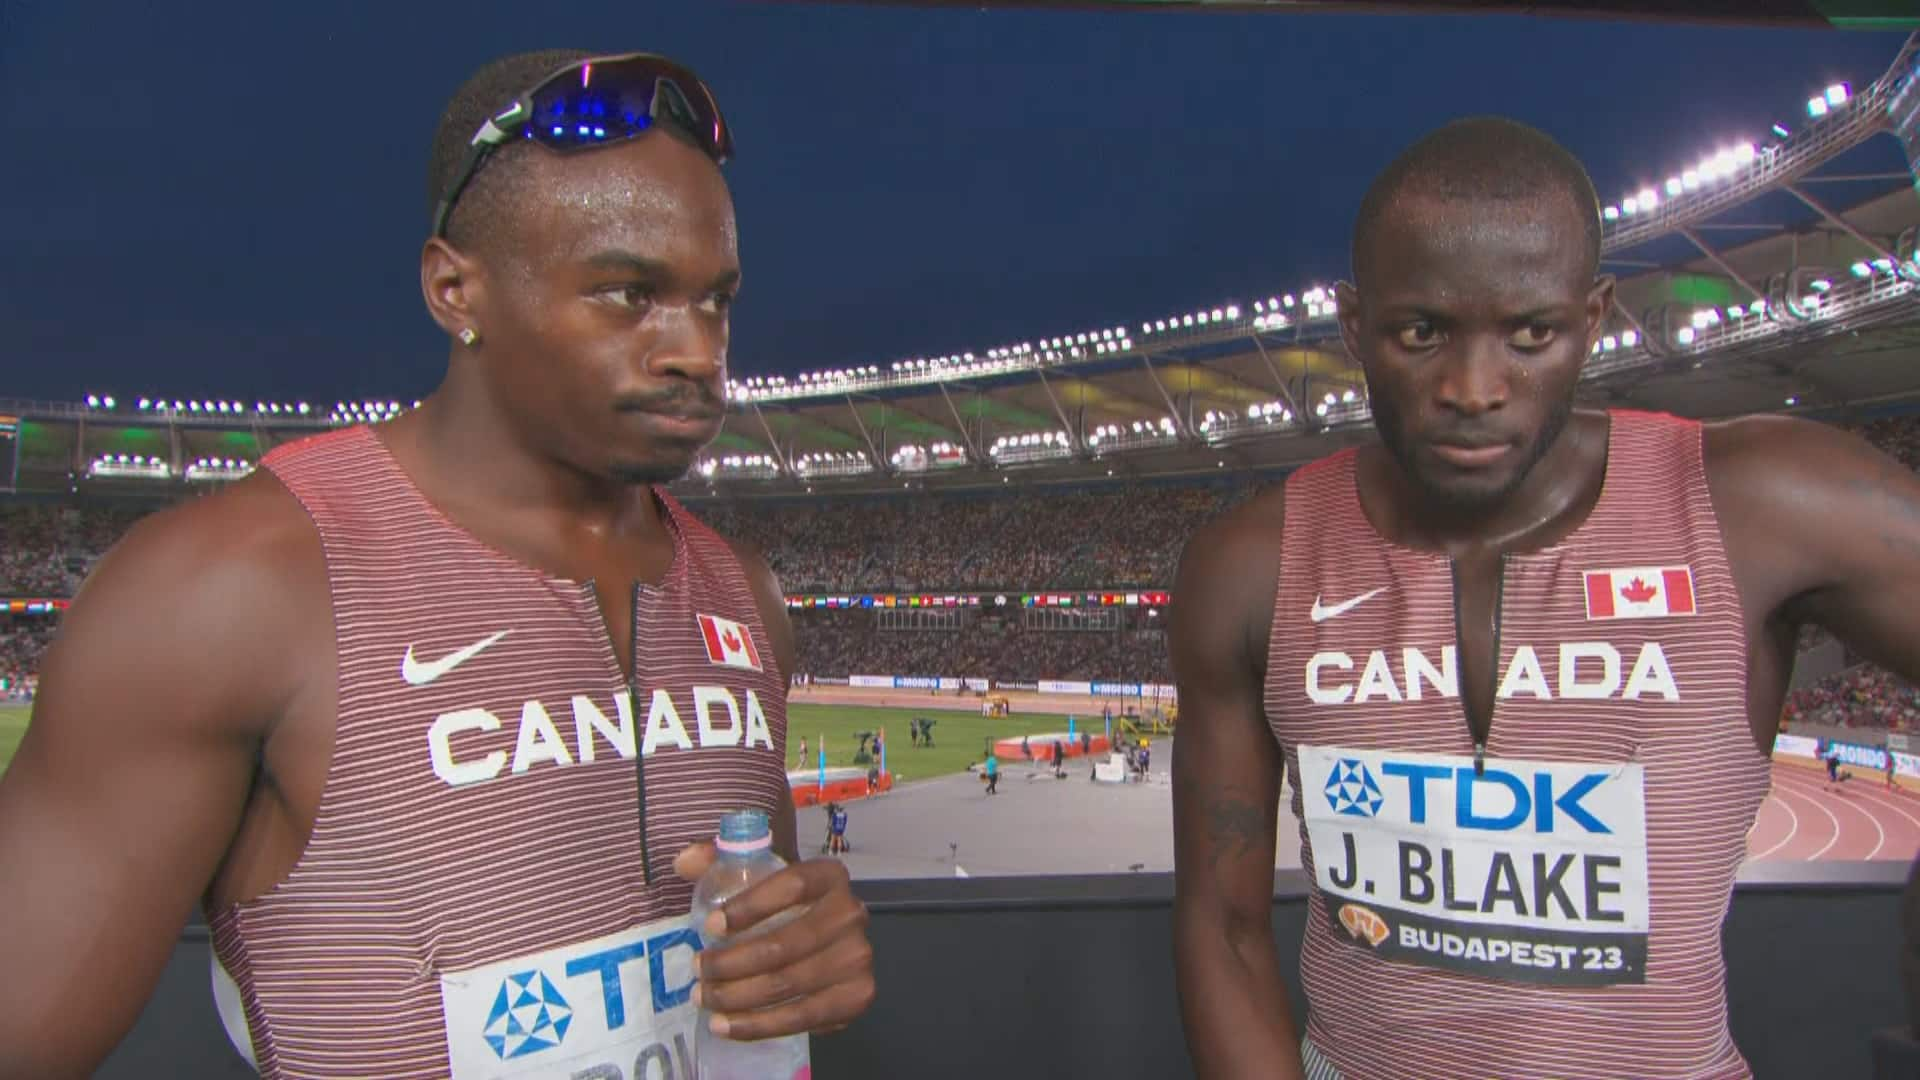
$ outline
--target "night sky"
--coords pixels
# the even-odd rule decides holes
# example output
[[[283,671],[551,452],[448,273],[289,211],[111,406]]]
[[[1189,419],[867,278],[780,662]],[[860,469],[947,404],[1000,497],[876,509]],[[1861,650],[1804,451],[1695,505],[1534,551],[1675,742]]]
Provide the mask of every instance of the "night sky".
[[[1368,178],[1411,139],[1453,116],[1494,111],[1544,127],[1586,160],[1604,199],[1613,201],[1733,140],[1761,140],[1773,121],[1799,122],[1806,98],[1834,81],[1868,84],[1897,53],[1902,35],[1711,28],[1548,19],[969,11],[686,0],[547,8],[503,3],[284,5],[212,0],[178,5],[0,5],[0,396],[75,400],[90,392],[325,400],[422,396],[437,382],[448,351],[419,300],[416,257],[426,229],[426,151],[445,98],[481,62],[503,53],[548,46],[668,52],[709,79],[737,132],[738,156],[728,168],[741,222],[745,288],[734,322],[734,377],[966,351],[1267,295],[1343,275],[1351,217]]]

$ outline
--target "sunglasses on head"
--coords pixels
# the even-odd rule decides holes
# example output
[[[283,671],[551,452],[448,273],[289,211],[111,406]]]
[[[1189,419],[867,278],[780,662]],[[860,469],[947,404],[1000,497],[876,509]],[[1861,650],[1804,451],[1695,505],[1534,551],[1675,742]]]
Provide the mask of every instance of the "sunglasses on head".
[[[508,108],[488,120],[473,136],[467,158],[437,206],[432,236],[443,237],[456,201],[489,155],[513,138],[527,138],[561,154],[590,149],[637,138],[664,121],[685,131],[717,163],[724,163],[733,153],[732,136],[712,92],[691,70],[657,55],[634,53],[580,61],[559,70],[519,96]]]

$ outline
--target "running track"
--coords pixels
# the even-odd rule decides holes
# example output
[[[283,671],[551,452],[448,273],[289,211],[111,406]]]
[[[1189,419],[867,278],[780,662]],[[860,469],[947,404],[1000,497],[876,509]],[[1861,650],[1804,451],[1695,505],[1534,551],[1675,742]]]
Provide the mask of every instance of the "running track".
[[[1851,767],[1854,779],[1835,785],[1827,782],[1824,768],[1776,761],[1773,767],[1773,787],[1759,811],[1747,841],[1751,860],[1893,860],[1911,862],[1920,851],[1920,797],[1905,789],[1885,790],[1883,774]]]

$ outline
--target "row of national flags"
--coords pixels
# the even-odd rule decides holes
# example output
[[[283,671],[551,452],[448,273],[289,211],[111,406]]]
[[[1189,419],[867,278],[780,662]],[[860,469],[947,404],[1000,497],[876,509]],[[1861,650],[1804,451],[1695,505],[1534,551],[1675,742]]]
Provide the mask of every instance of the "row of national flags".
[[[0,598],[0,612],[17,615],[24,614],[49,614],[67,610],[70,604],[70,600],[58,598]]]
[[[1170,602],[1170,594],[1164,591],[1071,593],[1057,592],[1006,594],[810,594],[790,595],[786,597],[787,606],[791,609],[921,608],[1006,607],[1065,607],[1164,606]]]

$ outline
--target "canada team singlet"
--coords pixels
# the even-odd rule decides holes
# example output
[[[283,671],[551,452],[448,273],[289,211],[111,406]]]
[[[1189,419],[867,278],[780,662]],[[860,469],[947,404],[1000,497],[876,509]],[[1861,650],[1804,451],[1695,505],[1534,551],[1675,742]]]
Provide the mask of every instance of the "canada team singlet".
[[[742,570],[727,543],[658,491],[675,546],[671,567],[658,586],[637,588],[632,686],[617,663],[591,584],[550,577],[486,546],[432,508],[369,428],[357,427],[279,448],[263,461],[305,507],[321,539],[329,575],[338,667],[338,714],[334,747],[310,840],[289,876],[259,899],[208,913],[229,1031],[267,1077],[473,1078],[690,1076],[695,1011],[689,1000],[697,938],[687,924],[692,889],[671,868],[684,846],[713,836],[721,813],[746,806],[773,812],[790,797],[784,770],[786,687]]]
[[[1310,1046],[1322,1059],[1308,1073],[1363,1080],[1381,1077],[1744,1077],[1749,1073],[1728,1029],[1720,932],[1748,831],[1769,786],[1769,761],[1756,749],[1748,718],[1743,617],[1705,480],[1699,424],[1659,415],[1612,412],[1604,488],[1588,519],[1558,545],[1506,557],[1496,650],[1496,700],[1484,759],[1478,763],[1459,692],[1452,568],[1447,557],[1386,542],[1363,516],[1351,449],[1290,476],[1264,705],[1285,756],[1312,890],[1302,960]]]

